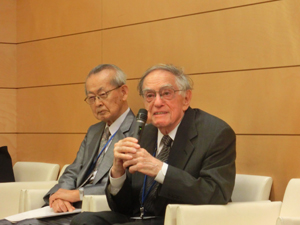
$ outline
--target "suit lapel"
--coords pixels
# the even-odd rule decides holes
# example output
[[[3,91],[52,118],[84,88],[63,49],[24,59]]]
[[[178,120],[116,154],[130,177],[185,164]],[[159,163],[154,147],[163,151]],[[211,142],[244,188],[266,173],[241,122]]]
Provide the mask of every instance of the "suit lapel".
[[[113,153],[114,145],[115,143],[124,138],[129,136],[129,132],[132,125],[135,119],[135,117],[132,111],[130,111],[127,115],[116,134],[111,141],[110,145],[109,145],[108,149],[105,154],[104,158],[99,167],[95,178],[94,181],[94,183],[96,183],[103,178],[109,170],[111,168],[114,156],[114,151]]]
[[[80,185],[86,178],[86,174],[88,171],[88,170],[92,164],[95,157],[98,152],[100,143],[101,134],[103,131],[105,127],[105,123],[101,123],[103,122],[99,123],[99,127],[93,136],[92,141],[91,141],[87,150],[88,154],[88,160],[83,167],[78,177],[77,182],[77,186],[81,186]]]
[[[183,169],[189,160],[191,155],[194,150],[194,146],[191,141],[191,140],[197,136],[197,132],[194,122],[193,124],[194,113],[192,109],[188,107],[188,110],[186,110],[185,114],[178,128],[175,138],[174,142],[170,151],[170,153],[168,161],[169,164],[178,168]]]

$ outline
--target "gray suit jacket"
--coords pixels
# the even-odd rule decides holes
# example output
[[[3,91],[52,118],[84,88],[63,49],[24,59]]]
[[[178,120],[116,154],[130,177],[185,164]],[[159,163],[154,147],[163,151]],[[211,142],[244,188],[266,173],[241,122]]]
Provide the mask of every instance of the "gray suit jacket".
[[[85,180],[89,169],[95,157],[98,153],[100,142],[101,135],[105,127],[106,123],[104,122],[100,122],[93,125],[89,128],[87,133],[83,141],[77,154],[76,158],[72,164],[68,166],[63,174],[60,178],[58,184],[53,187],[49,191],[44,197],[44,201],[48,204],[50,195],[56,192],[60,188],[71,190],[77,189]],[[135,116],[131,110],[127,115],[116,134],[113,138],[102,162],[97,172],[96,176],[94,180],[94,185],[84,187],[84,195],[96,195],[105,194],[105,188],[107,181],[108,177],[108,173],[112,165],[113,159],[114,157],[113,152],[114,144],[120,140],[131,135],[132,134],[135,122],[136,121]]]
[[[230,201],[235,179],[235,161],[236,155],[235,146],[236,140],[234,131],[223,121],[201,110],[188,108],[179,126],[172,146],[170,150],[168,161],[169,166],[163,184],[158,187],[158,191],[155,203],[155,210],[154,215],[159,216],[164,216],[167,204],[225,204]],[[131,216],[139,216],[140,201],[139,200],[140,191],[143,185],[144,175],[138,172],[133,174],[127,173],[127,178],[122,188],[117,195],[113,196],[106,190],[107,199],[112,210],[118,212]],[[156,150],[157,136],[157,128],[150,124],[145,127],[140,143],[142,147],[148,150],[151,155]]]

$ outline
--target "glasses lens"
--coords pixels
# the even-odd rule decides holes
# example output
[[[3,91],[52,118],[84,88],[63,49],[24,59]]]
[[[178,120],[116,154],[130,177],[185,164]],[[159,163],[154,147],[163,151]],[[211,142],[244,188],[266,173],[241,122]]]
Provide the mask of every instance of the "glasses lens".
[[[171,88],[165,88],[161,90],[160,89],[160,94],[161,98],[165,99],[166,100],[170,100],[174,97],[174,93],[175,93],[173,89]]]
[[[106,92],[105,92],[98,95],[99,98],[100,96],[100,99],[106,99],[108,96],[108,94],[110,91]]]
[[[145,99],[146,99],[147,102],[151,102],[156,96],[156,92],[150,91],[145,91],[147,92],[143,92],[145,93],[143,94]]]
[[[86,102],[91,105],[94,104],[96,97],[95,96],[91,96],[86,98]]]

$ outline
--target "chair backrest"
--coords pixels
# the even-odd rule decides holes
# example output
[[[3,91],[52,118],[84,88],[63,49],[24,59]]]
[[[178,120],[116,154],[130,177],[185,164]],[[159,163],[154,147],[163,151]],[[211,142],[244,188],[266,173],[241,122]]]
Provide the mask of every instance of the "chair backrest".
[[[226,205],[192,205],[183,205],[178,208],[176,213],[177,215],[176,225],[194,225],[198,224],[205,225],[219,224],[226,225],[268,225],[272,225],[276,224],[276,221],[280,212],[281,202],[272,202],[260,201],[258,202],[233,202]],[[166,220],[164,225],[168,225],[172,223],[166,223]]]
[[[266,176],[250,175],[240,174],[236,174],[236,177],[235,184],[232,196],[232,201],[235,202],[257,201],[260,201],[269,200],[270,193],[273,181],[271,177]]]
[[[48,181],[57,180],[57,178],[59,170],[59,165],[57,164],[46,163],[38,162],[18,162],[14,165],[13,169],[16,183],[17,182],[32,181]]]
[[[65,164],[62,168],[59,173],[59,175],[57,180],[59,180],[60,176],[61,177],[65,170],[70,164]]]
[[[280,214],[281,217],[300,217],[300,178],[296,179],[296,178],[290,180],[287,186],[284,194],[282,206]]]

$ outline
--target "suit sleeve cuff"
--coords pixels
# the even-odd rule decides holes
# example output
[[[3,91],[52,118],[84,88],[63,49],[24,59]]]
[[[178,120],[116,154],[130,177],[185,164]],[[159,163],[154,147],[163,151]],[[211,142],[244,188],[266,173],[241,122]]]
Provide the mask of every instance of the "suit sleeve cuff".
[[[117,178],[113,178],[111,175],[111,169],[109,173],[110,185],[109,183],[108,188],[109,192],[113,195],[115,195],[119,192],[123,185],[126,179],[126,173],[124,173],[121,177]]]
[[[167,163],[163,163],[163,165],[161,169],[158,173],[156,177],[155,176],[155,181],[156,181],[161,184],[163,184],[165,178],[166,172],[167,174],[168,165]]]

